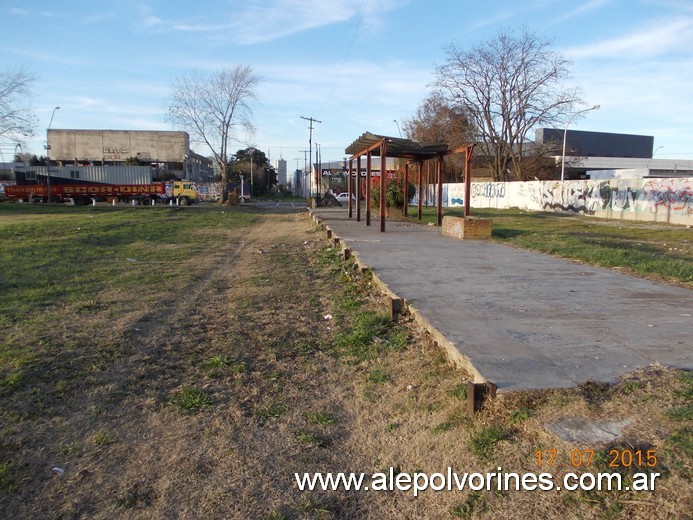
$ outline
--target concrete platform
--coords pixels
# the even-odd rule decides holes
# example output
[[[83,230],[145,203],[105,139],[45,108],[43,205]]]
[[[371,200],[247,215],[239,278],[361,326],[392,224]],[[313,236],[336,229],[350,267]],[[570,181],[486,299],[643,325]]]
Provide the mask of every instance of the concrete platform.
[[[380,280],[447,341],[445,347],[455,349],[450,358],[469,369],[477,382],[493,382],[499,391],[569,387],[589,381],[614,382],[619,376],[653,364],[693,369],[693,291],[637,278],[606,269],[592,267],[487,241],[461,240],[442,236],[438,228],[389,219],[385,234],[379,231],[379,221],[374,218],[370,227],[365,227],[365,211],[361,223],[349,218],[346,208],[318,208],[311,212],[348,246],[361,263],[371,268]]]

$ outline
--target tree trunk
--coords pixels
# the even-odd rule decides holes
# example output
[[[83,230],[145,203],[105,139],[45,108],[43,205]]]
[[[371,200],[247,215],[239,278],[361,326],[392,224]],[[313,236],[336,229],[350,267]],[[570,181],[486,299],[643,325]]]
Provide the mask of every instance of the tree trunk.
[[[222,183],[222,191],[221,195],[220,204],[226,204],[229,199],[229,190],[228,186],[229,182],[229,171],[226,164],[220,164],[221,175]]]

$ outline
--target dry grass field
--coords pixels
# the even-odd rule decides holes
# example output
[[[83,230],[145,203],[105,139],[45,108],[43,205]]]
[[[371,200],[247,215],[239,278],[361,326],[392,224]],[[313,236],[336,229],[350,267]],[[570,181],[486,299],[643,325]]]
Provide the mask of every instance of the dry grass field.
[[[106,210],[81,208],[46,211],[4,209],[0,223],[1,264],[0,375],[0,518],[112,519],[228,518],[233,519],[481,518],[640,519],[690,518],[693,449],[692,374],[659,367],[633,374],[616,385],[588,384],[576,389],[508,394],[490,402],[473,419],[465,416],[464,373],[451,367],[437,347],[405,317],[399,324],[388,322],[384,301],[365,273],[358,273],[333,249],[306,214],[211,208]],[[445,472],[449,466],[457,472],[553,473],[557,480],[567,472],[619,472],[628,483],[635,472],[660,473],[655,491],[426,490],[415,497],[412,491],[299,491],[294,474],[308,472]],[[603,445],[582,445],[566,441],[549,432],[545,426],[565,416],[629,422],[618,441]],[[610,469],[610,451],[655,453],[656,465],[619,464]],[[544,453],[557,452],[553,466],[538,465],[537,451]],[[593,461],[576,465],[574,456],[594,450]]]

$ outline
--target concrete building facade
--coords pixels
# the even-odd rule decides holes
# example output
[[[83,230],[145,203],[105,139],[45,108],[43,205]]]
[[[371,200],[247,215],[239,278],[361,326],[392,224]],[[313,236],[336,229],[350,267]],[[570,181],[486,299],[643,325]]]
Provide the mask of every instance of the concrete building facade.
[[[136,159],[141,164],[152,164],[162,173],[171,174],[179,178],[186,178],[196,181],[210,181],[214,174],[211,160],[191,151],[189,135],[182,131],[112,130],[56,129],[49,129],[48,140],[51,161],[65,164],[88,165],[121,166]]]
[[[693,173],[693,160],[654,159],[654,136],[571,130],[565,131],[565,167],[566,179],[609,178],[679,177],[690,177]],[[564,135],[564,129],[539,128],[536,132],[536,144],[540,146],[551,145],[561,154]],[[554,158],[559,168],[564,158],[560,155],[555,155]]]

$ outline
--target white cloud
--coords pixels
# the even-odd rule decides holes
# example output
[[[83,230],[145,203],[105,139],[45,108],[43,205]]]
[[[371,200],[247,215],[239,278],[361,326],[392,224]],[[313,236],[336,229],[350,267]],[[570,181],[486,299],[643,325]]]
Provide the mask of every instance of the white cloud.
[[[601,8],[614,1],[615,0],[590,0],[590,1],[570,11],[564,15],[559,17],[552,21],[551,25],[553,25],[564,22],[570,19],[580,16],[584,14]]]
[[[225,17],[208,20],[199,14],[185,20],[167,20],[151,14],[139,22],[146,27],[156,26],[168,30],[200,33],[206,38],[227,40],[237,44],[254,44],[276,40],[307,30],[347,21],[354,18],[363,16],[362,24],[369,27],[378,27],[382,16],[387,12],[402,6],[405,2],[392,0],[332,0],[328,2],[321,0],[250,0],[230,10]]]
[[[693,18],[678,18],[674,20],[659,20],[654,24],[646,28],[638,28],[634,32],[615,38],[582,46],[570,47],[563,52],[568,58],[576,60],[581,59],[617,57],[629,58],[650,57],[660,55],[670,52],[676,53],[689,52],[693,44]]]

